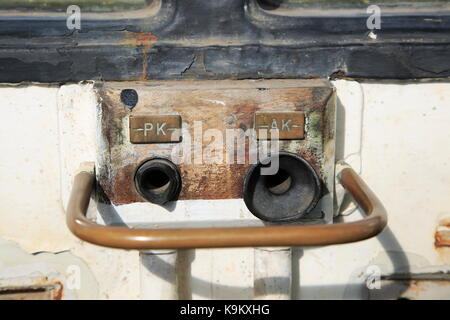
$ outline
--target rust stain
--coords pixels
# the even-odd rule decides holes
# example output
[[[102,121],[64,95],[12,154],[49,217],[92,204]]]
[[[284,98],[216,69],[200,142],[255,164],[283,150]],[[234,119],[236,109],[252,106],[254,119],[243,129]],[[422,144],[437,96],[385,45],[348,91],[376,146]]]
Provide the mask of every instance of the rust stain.
[[[138,165],[127,165],[118,170],[113,180],[107,179],[102,179],[101,185],[108,198],[113,200],[114,204],[127,204],[135,202],[139,202],[143,201],[134,186],[134,175]]]
[[[156,35],[149,33],[140,33],[126,32],[125,39],[122,44],[141,48],[143,56],[142,74],[139,80],[144,81],[149,79],[147,77],[148,73],[148,55],[151,48],[158,39]]]
[[[448,218],[443,218],[439,223],[437,227],[437,229],[435,233],[435,247],[437,248],[446,247],[450,247],[450,219]]]
[[[63,292],[63,284],[60,282],[56,282],[55,285],[55,289],[52,293],[52,299],[55,300],[62,300]]]
[[[423,285],[423,281],[413,280],[409,283],[409,287],[408,290],[417,295],[421,293],[422,292],[426,291],[426,289]]]
[[[229,165],[216,165],[210,164],[212,165],[204,165],[196,166],[192,165],[180,166],[182,171],[182,178],[183,184],[180,199],[194,199],[198,200],[227,199],[242,198],[242,187],[245,173],[247,170],[248,166],[235,164]],[[233,180],[233,184],[229,182]]]
[[[450,264],[450,220],[448,217],[441,220],[438,225],[435,234],[435,240],[434,245],[440,261],[445,264]]]
[[[437,231],[435,234],[435,247],[450,247],[450,231]]]
[[[229,199],[242,198],[242,187],[245,174],[250,166],[237,164],[225,165],[212,164],[208,165],[180,164],[179,166],[182,179],[182,188],[179,199],[200,200]],[[101,179],[100,183],[108,198],[113,200],[114,204],[119,205],[145,201],[136,190],[134,184],[134,174],[140,163],[125,166],[118,170],[113,180],[105,179]],[[228,182],[233,181],[233,183]]]

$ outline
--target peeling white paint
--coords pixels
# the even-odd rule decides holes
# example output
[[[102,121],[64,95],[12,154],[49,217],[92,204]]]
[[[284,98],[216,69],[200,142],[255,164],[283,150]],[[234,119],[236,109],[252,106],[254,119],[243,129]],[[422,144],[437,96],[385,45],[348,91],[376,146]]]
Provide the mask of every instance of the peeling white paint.
[[[226,106],[226,103],[223,101],[218,100],[206,99],[200,99],[203,101],[212,102],[210,103],[218,104],[224,106]]]
[[[29,254],[24,251],[16,244],[12,242],[0,239],[0,288],[16,287],[60,283],[62,287],[62,299],[96,299],[98,296],[98,284],[93,274],[89,269],[85,262],[67,251],[55,254],[47,252],[38,253],[33,255]],[[75,274],[71,270],[78,270]],[[70,285],[76,282],[76,286]],[[76,277],[78,279],[70,279]]]

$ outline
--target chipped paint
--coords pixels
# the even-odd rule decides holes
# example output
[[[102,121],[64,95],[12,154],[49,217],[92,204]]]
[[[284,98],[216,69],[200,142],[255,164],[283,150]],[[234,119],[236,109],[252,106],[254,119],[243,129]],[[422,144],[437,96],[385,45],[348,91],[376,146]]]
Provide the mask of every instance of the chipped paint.
[[[450,247],[450,226],[440,226],[437,231],[435,235],[435,246],[438,247]]]
[[[33,293],[39,292],[48,292],[40,297],[53,300],[72,299],[83,299],[96,298],[97,294],[97,284],[94,277],[89,269],[82,260],[67,251],[55,254],[47,252],[33,254],[29,254],[23,251],[19,246],[12,242],[7,241],[0,239],[0,300],[2,294],[11,296],[12,299],[15,295],[19,299],[33,298]],[[30,293],[29,297],[26,292]]]
[[[435,235],[435,247],[437,248],[446,247],[450,247],[450,218],[448,217],[445,217],[441,218],[438,224]]]

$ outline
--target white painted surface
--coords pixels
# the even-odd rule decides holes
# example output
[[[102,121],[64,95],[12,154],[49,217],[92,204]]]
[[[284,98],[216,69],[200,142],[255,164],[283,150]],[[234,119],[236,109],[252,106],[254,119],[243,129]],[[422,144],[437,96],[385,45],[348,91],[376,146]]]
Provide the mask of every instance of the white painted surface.
[[[254,293],[255,299],[262,300],[290,300],[292,297],[291,293],[292,281],[292,252],[291,248],[256,248],[254,251]]]
[[[440,218],[450,215],[448,195],[450,194],[450,149],[448,145],[450,130],[448,126],[450,119],[450,87],[449,83],[387,84],[363,83],[362,87],[364,94],[363,134],[361,155],[362,161],[362,177],[379,197],[387,209],[389,216],[389,227],[378,238],[354,244],[304,250],[304,254],[300,261],[300,281],[299,298],[354,298],[359,297],[364,286],[366,268],[371,265],[378,265],[386,274],[395,271],[408,271],[404,264],[409,265],[409,272],[419,272],[424,266],[448,264],[450,252],[446,249],[436,250],[434,246],[434,235]],[[358,219],[359,213],[348,216],[348,220]],[[345,119],[346,127],[351,125],[352,119]],[[340,95],[346,84],[341,83]],[[394,259],[387,257],[386,250]]]
[[[359,298],[368,296],[365,284],[367,266],[378,265],[384,273],[401,270],[418,271],[450,263],[449,249],[434,249],[434,234],[440,219],[450,216],[448,196],[450,192],[450,128],[450,83],[362,83],[336,81],[341,107],[338,117],[338,159],[346,159],[361,172],[362,176],[384,203],[389,213],[389,229],[376,239],[359,243],[322,248],[294,249],[292,269],[293,285],[292,292],[293,298]],[[93,160],[95,156],[95,99],[91,84],[56,87],[34,86],[1,87],[2,115],[0,129],[0,200],[0,237],[13,240],[28,252],[45,251],[57,252],[67,250],[84,261],[98,282],[99,298],[134,299],[140,296],[139,252],[107,249],[83,243],[72,236],[66,228],[63,207],[70,189],[71,176],[80,162]],[[253,248],[244,249],[188,250],[182,252],[178,263],[179,294],[184,298],[253,299],[254,264]],[[187,202],[177,204],[183,215],[194,215],[198,219],[206,219],[210,207],[216,218],[245,215],[242,201],[219,202]],[[119,208],[126,219],[140,220],[135,208]],[[360,212],[353,212],[345,220],[360,219]]]
[[[0,188],[0,237],[17,242],[28,253],[43,251],[57,252],[68,250],[85,261],[97,279],[99,290],[98,298],[105,299],[139,298],[139,264],[138,253],[102,248],[83,243],[70,234],[65,225],[65,215],[62,199],[66,197],[71,183],[67,177],[73,173],[80,161],[90,160],[89,149],[85,149],[87,145],[91,145],[95,139],[86,139],[85,132],[73,129],[65,131],[57,119],[65,116],[63,111],[76,113],[76,109],[81,110],[75,118],[61,121],[70,124],[75,128],[86,128],[85,124],[92,119],[91,109],[95,113],[95,107],[92,103],[92,85],[71,85],[60,88],[41,86],[30,86],[4,87],[0,88],[0,99],[2,103],[2,113],[0,129],[0,178],[1,183]],[[59,128],[67,140],[61,142]],[[61,156],[61,146],[67,154],[66,158]],[[95,133],[95,127],[87,129]],[[90,150],[91,156],[96,151]]]
[[[154,250],[152,251],[140,252],[140,298],[146,300],[178,300],[178,290],[177,271],[176,267],[177,263],[177,250]]]

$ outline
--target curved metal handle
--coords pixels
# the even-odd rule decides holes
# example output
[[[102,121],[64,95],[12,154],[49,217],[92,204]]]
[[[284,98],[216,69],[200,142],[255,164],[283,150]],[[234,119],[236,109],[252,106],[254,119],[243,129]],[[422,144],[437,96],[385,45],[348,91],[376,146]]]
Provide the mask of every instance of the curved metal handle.
[[[122,227],[100,225],[86,218],[86,214],[94,184],[94,174],[90,172],[82,172],[76,175],[67,210],[67,224],[72,233],[82,240],[101,246],[124,249],[164,249],[197,248],[244,247],[302,246],[313,246],[339,244],[360,241],[376,236],[384,229],[387,223],[387,216],[384,207],[375,195],[353,169],[347,167],[342,170],[338,176],[343,186],[353,197],[368,216],[357,222],[320,225],[297,225],[229,228],[158,229],[133,229]]]

